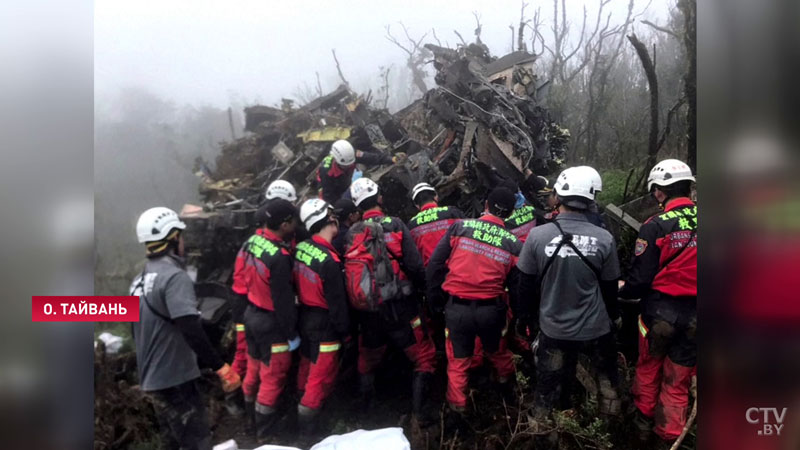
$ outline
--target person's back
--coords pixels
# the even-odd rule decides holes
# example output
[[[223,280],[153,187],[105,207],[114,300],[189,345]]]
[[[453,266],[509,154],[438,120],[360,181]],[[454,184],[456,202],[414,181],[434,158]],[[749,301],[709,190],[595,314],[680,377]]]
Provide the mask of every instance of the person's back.
[[[554,222],[532,229],[523,247],[518,264],[520,272],[520,296],[529,302],[528,320],[531,327],[540,329],[538,339],[537,390],[534,401],[534,422],[536,426],[543,426],[556,402],[560,400],[562,409],[569,406],[571,398],[570,386],[574,385],[578,356],[585,353],[597,369],[598,405],[601,414],[615,415],[620,413],[620,403],[617,391],[619,381],[616,358],[616,347],[612,326],[619,324],[616,302],[617,281],[620,275],[616,247],[613,237],[605,230],[590,223],[584,212],[595,199],[592,179],[583,168],[568,168],[560,174],[555,184],[559,213]],[[529,319],[538,317],[535,324]]]
[[[179,262],[173,256],[165,255],[147,261],[143,273],[136,277],[131,287],[132,295],[141,295],[140,310],[140,321],[133,324],[138,369],[141,389],[147,391],[163,389],[175,386],[200,376],[196,355],[189,346],[179,330],[172,322],[175,318],[192,315],[199,315],[192,281]]]
[[[520,267],[524,272],[535,271],[541,278],[540,329],[550,337],[571,340],[584,340],[596,338],[610,331],[609,315],[604,304],[599,280],[616,279],[619,275],[616,248],[613,238],[609,232],[589,222],[584,214],[577,212],[563,212],[556,217],[557,225],[553,223],[533,228],[530,233],[521,258]],[[597,274],[571,247],[565,244],[553,255],[563,236],[561,232],[572,235],[574,245],[597,270]],[[547,273],[541,273],[552,257]]]
[[[422,257],[423,265],[427,265],[436,246],[452,224],[459,220],[464,218],[464,214],[457,208],[452,206],[438,206],[438,196],[434,188],[428,183],[423,182],[413,186],[411,197],[420,212],[408,221],[408,228],[415,243]]]
[[[171,448],[211,449],[211,435],[203,398],[196,384],[196,379],[200,377],[199,363],[214,370],[220,378],[224,392],[231,393],[241,385],[240,377],[220,357],[203,331],[192,281],[183,266],[184,246],[181,232],[187,227],[174,211],[165,207],[154,207],[142,213],[137,222],[136,230],[138,241],[144,245],[147,259],[143,272],[135,278],[130,288],[130,295],[139,296],[140,320],[133,325],[138,371],[141,389],[151,400],[160,425],[163,446]]]

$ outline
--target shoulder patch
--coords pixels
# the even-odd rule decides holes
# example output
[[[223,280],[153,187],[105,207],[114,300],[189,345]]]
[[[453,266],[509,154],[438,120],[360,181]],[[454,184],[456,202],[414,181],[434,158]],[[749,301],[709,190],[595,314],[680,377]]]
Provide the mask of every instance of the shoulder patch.
[[[634,251],[635,256],[639,256],[643,254],[648,246],[648,242],[645,239],[639,238],[636,239]]]

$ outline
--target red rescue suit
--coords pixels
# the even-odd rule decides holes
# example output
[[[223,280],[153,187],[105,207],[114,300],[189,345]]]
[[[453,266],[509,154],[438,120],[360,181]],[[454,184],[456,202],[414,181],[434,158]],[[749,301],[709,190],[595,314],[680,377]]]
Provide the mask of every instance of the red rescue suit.
[[[423,265],[427,266],[429,260],[436,246],[449,227],[456,221],[464,218],[463,213],[459,209],[449,206],[438,206],[435,202],[431,202],[424,205],[420,208],[420,212],[413,217],[409,222],[408,228],[422,257]]]
[[[294,258],[294,279],[300,303],[299,324],[298,328],[301,338],[300,353],[301,357],[297,382],[298,390],[303,392],[300,404],[311,409],[319,409],[333,389],[339,365],[339,353],[341,346],[341,336],[347,335],[349,324],[347,299],[340,257],[332,245],[316,234],[309,240],[304,241],[296,246]]]
[[[435,368],[435,348],[432,340],[421,317],[417,299],[411,296],[380,303],[379,311],[355,311],[359,326],[359,349],[358,370],[360,374],[371,374],[382,359],[389,342],[402,349],[413,364],[415,372],[433,373]],[[418,290],[424,286],[424,271],[421,257],[405,224],[397,218],[386,216],[378,209],[365,212],[362,219],[380,223],[384,231],[384,239],[392,259],[392,266],[399,279],[410,279]],[[353,242],[349,235],[346,242]]]
[[[514,365],[511,353],[502,338],[506,331],[508,306],[506,288],[510,290],[513,305],[517,305],[517,262],[522,246],[519,240],[505,229],[503,220],[489,213],[478,219],[469,219],[458,222],[451,226],[434,251],[426,271],[429,301],[436,306],[445,304],[446,332],[446,352],[448,360],[448,387],[446,397],[452,408],[461,409],[466,408],[468,373],[474,350],[475,338],[479,337],[487,358],[494,366],[501,382],[508,381],[514,374]],[[449,295],[449,299],[445,300],[445,293]]]
[[[672,440],[679,436],[687,420],[690,382],[696,365],[696,343],[695,339],[697,319],[696,307],[697,293],[697,206],[686,197],[668,200],[663,213],[654,215],[642,225],[635,245],[633,261],[628,279],[618,295],[623,298],[641,298],[642,313],[639,319],[639,356],[633,390],[635,404],[644,416],[655,418],[655,433],[665,440]]]
[[[292,261],[289,250],[284,242],[269,229],[259,229],[241,248],[236,258],[232,289],[238,294],[246,295],[249,302],[243,316],[248,356],[247,372],[242,387],[246,401],[256,401],[256,411],[266,414],[275,407],[285,385],[291,361],[288,341],[296,337],[296,308],[294,304],[294,290],[292,284]]]
[[[524,243],[531,229],[537,225],[537,212],[533,205],[525,205],[516,209],[515,209],[510,217],[505,220],[505,228],[518,238],[523,243]]]

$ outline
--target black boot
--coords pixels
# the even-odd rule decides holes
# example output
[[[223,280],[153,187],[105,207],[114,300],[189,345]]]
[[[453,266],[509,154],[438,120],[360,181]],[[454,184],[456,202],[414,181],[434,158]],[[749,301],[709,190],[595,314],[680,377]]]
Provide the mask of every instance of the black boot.
[[[317,419],[319,410],[306,407],[302,405],[298,405],[297,411],[298,429],[300,436],[308,438],[309,436],[313,436],[316,431]]]
[[[514,387],[513,381],[510,379],[498,382],[498,391],[501,395],[502,399],[507,406],[517,406],[518,398],[515,392]]]
[[[236,416],[240,416],[245,413],[244,408],[244,401],[242,392],[239,388],[235,391],[230,393],[225,394],[224,406],[227,411],[229,415]]]
[[[280,418],[275,408],[259,404],[255,404],[255,422],[256,438],[258,441],[262,441],[269,437],[273,433],[275,426]]]
[[[362,412],[368,413],[371,409],[375,393],[374,381],[375,379],[374,374],[359,374],[359,389],[362,405]]]
[[[255,401],[249,401],[245,400],[244,404],[245,416],[245,429],[248,434],[255,434]]]
[[[432,377],[432,373],[422,372],[415,372],[412,384],[412,412],[421,428],[432,425],[435,420],[426,408],[427,400],[429,393],[430,380]]]
[[[648,443],[652,435],[652,430],[654,426],[653,419],[650,418],[641,413],[641,412],[637,407],[636,409],[633,420],[634,427],[637,433],[637,438],[640,444]]]

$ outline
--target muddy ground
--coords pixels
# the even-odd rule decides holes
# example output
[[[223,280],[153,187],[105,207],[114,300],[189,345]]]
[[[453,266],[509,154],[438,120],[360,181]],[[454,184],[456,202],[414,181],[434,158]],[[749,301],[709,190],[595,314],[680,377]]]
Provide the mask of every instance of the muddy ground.
[[[651,444],[640,446],[633,441],[629,391],[633,369],[627,361],[635,361],[635,355],[620,356],[620,367],[622,378],[623,416],[608,423],[599,420],[590,376],[580,369],[579,377],[588,390],[579,385],[574,399],[575,407],[558,416],[551,433],[534,434],[529,425],[528,413],[532,405],[535,376],[530,356],[517,357],[519,406],[505,405],[497,392],[489,369],[485,367],[474,370],[470,378],[471,391],[467,423],[453,422],[443,406],[446,381],[444,352],[437,352],[438,368],[431,390],[431,414],[438,418],[435,424],[421,429],[411,417],[411,367],[401,352],[390,351],[376,378],[377,397],[372,410],[363,411],[359,402],[355,361],[355,349],[351,347],[345,354],[337,387],[324,408],[318,434],[314,436],[298,436],[293,427],[295,406],[298,399],[294,384],[290,383],[281,401],[285,413],[281,429],[269,443],[308,448],[328,435],[346,433],[360,428],[367,429],[401,426],[414,449],[509,449],[546,448],[546,440],[559,449],[619,449],[652,448]],[[135,355],[131,352],[118,355],[104,355],[99,347],[95,363],[95,449],[159,449],[157,422],[150,401],[136,387]],[[240,448],[255,448],[259,444],[246,432],[243,417],[231,415],[215,375],[207,371],[198,383],[207,396],[215,443],[235,438]],[[695,449],[694,428],[680,448]],[[232,345],[228,344],[227,349],[232,356]]]

